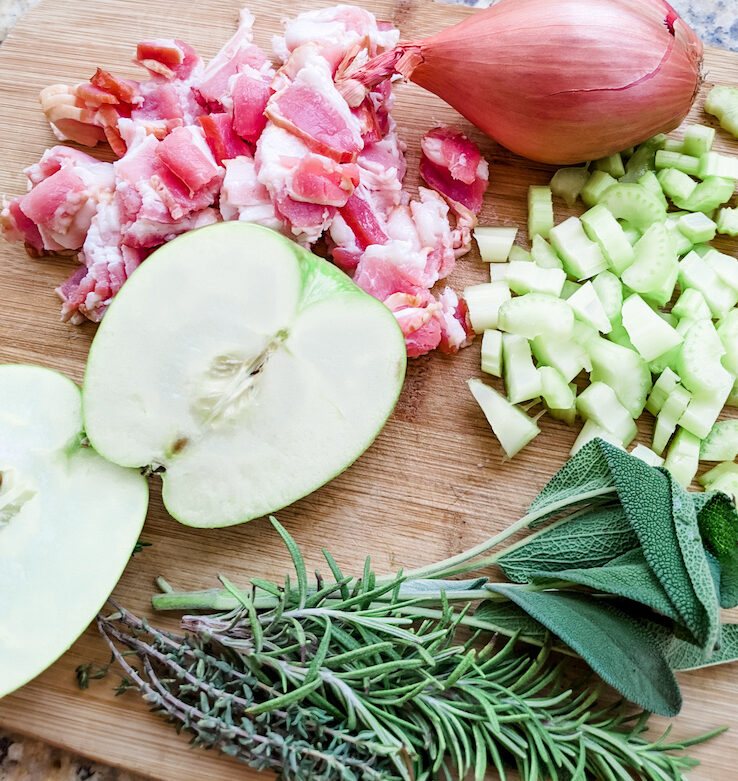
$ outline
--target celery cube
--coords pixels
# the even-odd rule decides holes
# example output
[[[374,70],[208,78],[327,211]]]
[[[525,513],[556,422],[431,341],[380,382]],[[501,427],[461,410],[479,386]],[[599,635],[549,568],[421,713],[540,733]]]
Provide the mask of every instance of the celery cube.
[[[481,349],[481,369],[485,372],[497,377],[502,377],[502,334],[499,330],[491,329],[487,329],[483,335]]]

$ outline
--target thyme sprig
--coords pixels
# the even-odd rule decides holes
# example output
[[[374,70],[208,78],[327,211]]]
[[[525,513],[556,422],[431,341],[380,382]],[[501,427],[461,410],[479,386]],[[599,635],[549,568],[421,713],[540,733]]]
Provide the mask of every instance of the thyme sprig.
[[[481,633],[465,629],[469,602],[459,609],[442,596],[440,610],[428,619],[427,596],[403,594],[403,574],[379,582],[367,563],[362,579],[345,578],[327,554],[335,580],[308,585],[303,559],[292,538],[277,524],[296,565],[297,583],[287,577],[282,586],[255,579],[248,593],[221,579],[225,588],[238,603],[234,609],[213,614],[184,616],[182,635],[160,631],[118,605],[113,616],[98,618],[98,625],[125,674],[122,688],[137,688],[155,710],[192,735],[192,744],[216,748],[259,769],[275,771],[285,781],[425,781],[465,777],[470,772],[481,781],[489,765],[504,779],[506,767],[514,766],[524,779],[605,779],[630,778],[679,781],[696,762],[680,751],[720,733],[721,729],[687,742],[668,743],[665,735],[653,742],[644,736],[649,713],[630,713],[625,702],[602,707],[598,687],[590,682],[568,680],[566,659],[552,657],[550,638],[536,651],[485,633],[488,643],[480,646]]]

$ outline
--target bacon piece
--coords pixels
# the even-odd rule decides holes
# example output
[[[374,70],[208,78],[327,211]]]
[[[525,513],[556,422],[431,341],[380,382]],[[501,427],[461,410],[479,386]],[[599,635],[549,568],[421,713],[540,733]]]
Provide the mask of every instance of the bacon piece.
[[[231,116],[227,113],[223,113],[200,116],[197,120],[202,129],[209,147],[218,165],[222,165],[225,160],[231,159],[241,156],[251,156],[251,148],[234,131]]]
[[[353,164],[339,164],[328,158],[315,155],[309,155],[299,160],[291,170],[287,182],[288,193],[293,200],[304,202],[339,207],[344,207],[359,182],[359,168]]]
[[[156,155],[189,189],[191,194],[206,188],[223,174],[205,143],[201,131],[197,132],[195,128],[187,127],[180,127],[172,131],[156,148]]]
[[[98,67],[96,72],[90,80],[90,84],[116,97],[120,103],[126,103],[133,104],[138,98],[138,83],[132,80],[124,79],[119,78]]]
[[[226,172],[220,195],[220,209],[224,220],[238,220],[257,223],[280,231],[284,229],[283,221],[278,217],[267,189],[257,178],[256,163],[251,157],[243,156],[224,161]]]
[[[168,222],[161,222],[139,218],[129,226],[122,230],[121,237],[126,246],[137,249],[142,248],[154,248],[166,243],[182,233],[220,222],[221,216],[217,209],[209,207],[184,216],[179,220]]]
[[[441,322],[442,338],[438,348],[444,353],[453,354],[472,343],[475,336],[468,313],[468,308],[465,299],[459,299],[456,293],[447,286],[440,295],[438,300],[441,305],[441,310],[438,316]]]
[[[271,88],[260,73],[251,68],[237,74],[231,85],[233,108],[233,128],[238,135],[248,141],[255,144],[265,127],[267,122],[265,110],[271,94]]]
[[[195,71],[201,68],[202,62],[195,49],[187,43],[177,39],[154,39],[139,42],[134,62],[145,68],[156,77],[160,77],[170,81],[176,79],[185,80],[191,77]]]
[[[475,145],[461,133],[447,128],[436,128],[428,133],[421,143],[423,153],[420,165],[420,173],[428,185],[445,197],[453,210],[457,213],[461,211],[460,206],[476,215],[480,212],[484,193],[488,184],[489,170],[488,165]]]
[[[44,249],[43,239],[36,224],[23,213],[20,204],[20,198],[6,201],[3,209],[0,213],[0,229],[5,239],[10,242],[17,241],[22,241],[29,247],[41,253]]]
[[[103,130],[95,124],[95,113],[79,103],[72,89],[66,85],[57,84],[47,87],[40,92],[39,97],[42,108],[54,134],[61,141],[73,141],[82,145],[93,147],[100,141],[104,140]]]
[[[441,306],[428,291],[424,291],[420,294],[396,293],[388,297],[383,303],[393,312],[404,335],[408,357],[418,357],[435,349],[441,344],[443,334],[442,323],[438,316]]]
[[[97,107],[106,104],[119,104],[120,100],[114,95],[88,82],[84,82],[77,85],[75,89],[75,95],[88,106]]]
[[[388,238],[379,224],[373,211],[367,202],[354,193],[347,201],[345,206],[340,211],[340,215],[355,235],[359,246],[364,249],[372,245],[381,245],[387,242]]]
[[[249,68],[259,71],[264,70],[264,76],[267,83],[272,80],[273,72],[264,54],[259,47],[253,44],[253,29],[254,17],[244,9],[241,13],[239,26],[236,32],[206,67],[201,80],[194,88],[198,101],[211,112],[222,111],[230,107],[231,89],[229,83],[234,76],[242,70]]]

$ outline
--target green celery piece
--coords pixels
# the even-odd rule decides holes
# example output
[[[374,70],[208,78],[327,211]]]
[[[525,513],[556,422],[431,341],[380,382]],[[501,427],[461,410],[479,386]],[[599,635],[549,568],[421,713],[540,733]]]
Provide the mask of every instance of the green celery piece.
[[[509,253],[507,260],[511,262],[531,262],[532,258],[531,254],[518,245],[513,245]]]
[[[666,367],[655,382],[647,401],[646,408],[652,415],[657,416],[669,396],[679,384],[679,377],[671,369]]]
[[[724,207],[719,210],[716,219],[718,233],[733,237],[738,236],[738,208],[734,208]]]
[[[734,375],[738,375],[738,309],[732,309],[728,313],[719,323],[717,329],[718,334],[725,350],[725,354],[722,358],[722,363],[725,368]]]
[[[622,182],[629,183],[636,183],[647,171],[655,169],[655,156],[658,150],[663,149],[667,140],[666,135],[660,134],[639,145],[627,162],[625,175],[621,179]]]
[[[730,179],[734,179],[738,178],[738,158],[732,156],[720,154],[716,152],[707,152],[700,157],[700,167],[699,176],[704,179],[709,176],[715,176]]]
[[[657,179],[664,193],[674,201],[684,201],[689,198],[697,187],[697,182],[686,174],[673,168],[665,168],[658,172]]]
[[[703,295],[699,290],[692,288],[687,288],[682,291],[680,296],[670,311],[680,319],[687,318],[692,320],[711,319],[712,315]]]
[[[675,152],[660,150],[655,154],[655,166],[657,170],[668,168],[676,169],[688,175],[697,176],[700,172],[701,162],[699,158]]]
[[[617,183],[617,180],[609,174],[603,171],[594,171],[585,185],[580,194],[581,199],[588,207],[592,207],[598,203],[603,193],[611,186]]]
[[[716,422],[707,437],[701,442],[700,453],[700,460],[707,461],[733,461],[738,455],[738,420],[724,420]]]
[[[586,167],[568,167],[557,170],[552,178],[549,186],[553,194],[563,199],[569,208],[573,207],[588,179],[590,175]]]
[[[717,225],[709,218],[701,212],[695,212],[681,216],[677,223],[679,229],[689,240],[693,244],[712,241],[715,237],[717,229]]]
[[[532,239],[531,256],[535,263],[542,268],[548,268],[563,269],[563,264],[557,254],[543,236],[539,235],[534,235]]]
[[[528,192],[528,231],[531,241],[537,234],[544,238],[548,238],[549,233],[554,224],[554,217],[552,201],[552,192],[549,187],[535,186],[530,186]]]
[[[673,242],[664,222],[656,222],[645,231],[634,247],[635,259],[633,263],[623,271],[621,276],[623,283],[638,293],[649,294],[659,291],[665,286],[676,282],[676,277],[678,273],[678,259]]]
[[[660,582],[651,570],[640,548],[635,548],[599,566],[533,572],[529,574],[532,582],[551,579],[568,581],[589,587],[597,591],[625,598],[644,605],[676,621],[681,620],[679,615]]]
[[[657,197],[665,209],[668,209],[669,205],[663,190],[656,174],[652,171],[649,171],[638,180],[638,183]]]
[[[706,99],[704,109],[706,112],[715,116],[719,119],[722,128],[738,138],[738,88],[721,85],[717,85],[711,90]]]
[[[648,365],[634,349],[620,345],[606,339],[596,339],[586,346],[592,366],[591,380],[604,382],[614,390],[620,402],[626,407],[633,418],[637,420],[645,407],[647,396],[652,386],[651,372]],[[613,334],[615,327],[609,336]]]
[[[614,155],[596,160],[594,163],[595,170],[605,172],[617,179],[625,174],[625,170],[622,158],[620,153],[615,153]]]
[[[623,301],[623,291],[622,284],[618,278],[610,271],[603,271],[598,274],[592,279],[592,283],[599,298],[612,325],[619,319]]]
[[[732,197],[735,187],[735,180],[710,175],[697,185],[689,197],[685,199],[671,198],[678,208],[693,212],[699,211],[706,212],[711,212],[727,202]]]
[[[508,597],[567,644],[584,659],[601,678],[615,687],[628,699],[649,711],[668,716],[677,714],[681,707],[681,694],[672,672],[662,652],[653,642],[650,633],[644,632],[642,626],[628,614],[589,595],[547,591],[541,592],[529,591],[526,586],[488,584],[490,590]]]
[[[561,570],[602,566],[625,553],[638,547],[639,541],[620,505],[613,505],[593,509],[585,514],[560,520],[532,534],[508,548],[496,562],[511,581],[526,583],[534,573],[546,573]]]
[[[683,152],[688,155],[698,157],[710,151],[714,142],[716,132],[714,128],[703,125],[697,124],[688,127],[685,132],[683,143]]]
[[[620,183],[606,190],[599,202],[612,213],[615,218],[625,220],[641,232],[645,231],[655,223],[663,222],[666,218],[666,210],[659,198],[640,184],[634,183]]]

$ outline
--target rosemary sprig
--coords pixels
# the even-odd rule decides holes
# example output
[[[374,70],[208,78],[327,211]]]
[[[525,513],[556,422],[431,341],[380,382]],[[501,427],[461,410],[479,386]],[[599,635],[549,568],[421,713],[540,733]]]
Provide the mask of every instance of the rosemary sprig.
[[[118,605],[115,615],[98,618],[98,625],[125,674],[123,689],[136,687],[155,710],[192,735],[192,743],[220,749],[256,768],[275,771],[286,781],[425,781],[465,777],[470,772],[480,781],[490,765],[505,779],[505,767],[514,766],[524,779],[638,778],[680,781],[696,761],[679,752],[688,745],[644,738],[649,713],[629,714],[625,703],[604,707],[598,704],[599,688],[583,681],[568,683],[565,660],[552,658],[550,639],[536,652],[520,647],[515,637],[501,644],[496,637],[480,648],[480,632],[470,634],[463,626],[470,603],[459,609],[443,597],[438,617],[427,619],[423,597],[403,595],[404,575],[378,582],[367,566],[361,580],[346,579],[337,570],[335,582],[310,589],[299,549],[280,526],[298,572],[297,585],[288,579],[282,587],[259,581],[247,593],[222,580],[239,604],[234,609],[212,615],[192,615],[183,617],[184,636],[161,632]],[[692,741],[708,740],[721,729]]]

